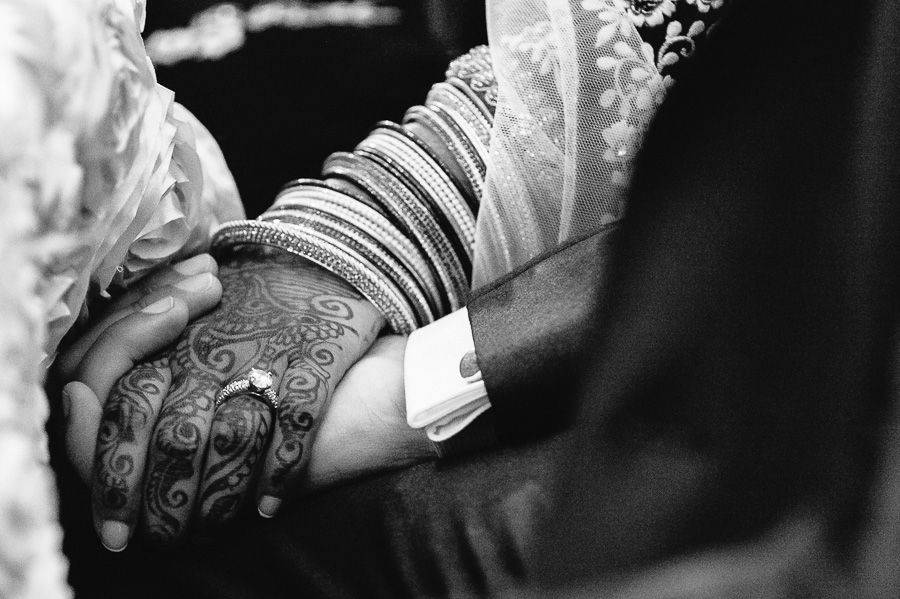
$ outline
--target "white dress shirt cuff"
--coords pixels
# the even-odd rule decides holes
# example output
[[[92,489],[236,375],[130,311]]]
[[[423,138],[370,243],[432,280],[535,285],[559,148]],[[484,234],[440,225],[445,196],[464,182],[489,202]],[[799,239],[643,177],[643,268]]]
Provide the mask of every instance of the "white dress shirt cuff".
[[[467,310],[463,308],[413,332],[409,337],[404,363],[406,394],[407,419],[409,426],[418,429],[424,428],[429,438],[436,443],[444,443],[461,431],[491,407],[484,383],[474,357],[474,343]]]

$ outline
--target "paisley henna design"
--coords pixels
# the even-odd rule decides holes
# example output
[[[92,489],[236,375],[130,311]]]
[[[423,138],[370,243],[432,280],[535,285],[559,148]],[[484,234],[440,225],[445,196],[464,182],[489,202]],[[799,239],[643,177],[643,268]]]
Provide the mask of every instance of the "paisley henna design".
[[[200,495],[200,527],[204,529],[215,528],[236,516],[251,482],[259,456],[264,452],[269,437],[271,414],[267,405],[252,397],[238,396],[225,403],[215,418],[205,474],[206,484]]]
[[[330,385],[369,347],[384,322],[373,306],[342,280],[304,260],[284,253],[261,254],[252,250],[220,263],[219,277],[223,287],[223,299],[218,309],[190,324],[170,356],[173,383],[161,411],[151,450],[152,454],[144,492],[143,527],[159,542],[179,540],[184,534],[197,497],[204,527],[220,524],[237,513],[273,427],[265,405],[250,398],[251,403],[230,401],[216,414],[213,407],[214,394],[229,381],[255,367],[282,373],[302,371],[302,378],[284,381],[289,390],[282,398],[277,426],[283,439],[274,451],[286,474],[304,455],[303,443],[329,393]],[[205,451],[210,451],[210,465],[199,484]],[[214,419],[216,431],[207,450]]]
[[[288,477],[298,466],[303,456],[303,441],[314,424],[314,418],[304,407],[301,402],[291,402],[278,412],[278,426],[282,435],[282,441],[278,444],[274,454],[276,464],[269,482],[275,487],[281,487],[285,485]]]
[[[155,421],[156,404],[160,401],[168,386],[168,358],[161,358],[154,361],[138,365],[118,381],[105,405],[98,436],[95,463],[94,503],[97,510],[119,512],[130,507],[131,514],[116,514],[117,516],[134,517],[138,506],[135,500],[129,501],[140,487],[144,461],[144,448]]]

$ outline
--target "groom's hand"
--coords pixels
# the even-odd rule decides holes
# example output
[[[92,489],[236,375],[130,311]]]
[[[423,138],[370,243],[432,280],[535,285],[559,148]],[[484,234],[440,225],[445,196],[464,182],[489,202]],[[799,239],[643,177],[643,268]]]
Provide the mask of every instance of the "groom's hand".
[[[337,388],[322,421],[304,478],[301,495],[364,476],[402,467],[437,457],[434,450],[424,431],[410,428],[406,420],[404,381],[404,359],[407,337],[388,335],[378,339],[368,352],[347,373]]]

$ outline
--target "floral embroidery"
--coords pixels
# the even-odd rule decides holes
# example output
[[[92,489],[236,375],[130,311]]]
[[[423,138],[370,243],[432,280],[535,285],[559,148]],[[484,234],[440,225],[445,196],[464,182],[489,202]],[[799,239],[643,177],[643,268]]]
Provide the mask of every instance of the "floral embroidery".
[[[670,22],[666,30],[666,37],[657,54],[657,68],[661,72],[679,62],[681,58],[690,58],[696,50],[696,38],[706,31],[706,24],[701,20],[697,20],[691,25],[686,34],[682,34],[683,26],[681,22],[677,21]]]
[[[687,0],[687,3],[695,5],[698,11],[702,13],[709,12],[710,8],[714,9],[718,9],[724,4],[724,0]]]
[[[616,6],[624,11],[627,16],[636,27],[641,27],[645,26],[654,27],[663,23],[667,17],[671,17],[675,10],[675,0],[615,0]]]

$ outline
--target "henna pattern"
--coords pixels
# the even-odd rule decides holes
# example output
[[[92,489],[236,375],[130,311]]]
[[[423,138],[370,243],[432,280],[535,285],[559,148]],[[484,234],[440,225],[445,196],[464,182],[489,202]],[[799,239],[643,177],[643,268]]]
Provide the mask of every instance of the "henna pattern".
[[[203,491],[200,500],[204,528],[212,528],[222,524],[237,514],[259,457],[265,450],[270,428],[269,407],[251,397],[239,397],[231,400],[222,408],[216,429],[211,440],[212,453],[209,460],[215,463],[207,469],[207,477],[213,480]]]
[[[169,396],[161,412],[154,439],[155,456],[144,488],[145,524],[151,536],[163,542],[181,537],[201,466],[213,415],[212,397],[227,380],[254,367],[267,368],[288,361],[292,374],[300,369],[305,375],[289,382],[280,407],[277,425],[285,440],[276,450],[279,464],[272,484],[280,484],[303,455],[303,442],[327,393],[332,370],[345,348],[344,339],[353,338],[355,344],[372,340],[377,330],[356,331],[357,309],[366,300],[341,280],[303,261],[299,269],[297,258],[283,253],[267,254],[262,262],[255,252],[219,266],[224,298],[217,310],[191,324],[170,356],[173,381]],[[224,414],[234,435],[218,434],[212,440],[214,451],[232,457],[211,470],[199,504],[210,522],[231,518],[239,505],[241,489],[264,448],[270,429],[258,411],[244,410],[238,415]]]
[[[134,493],[133,485],[140,485],[140,479],[134,480],[135,472],[134,453],[139,431],[153,425],[153,409],[150,397],[160,397],[167,382],[164,373],[169,363],[165,357],[154,361],[139,365],[119,380],[105,405],[99,433],[95,461],[96,494],[100,507],[111,510],[121,510],[128,506],[128,497]]]

